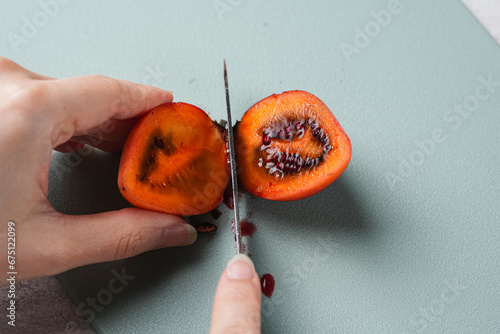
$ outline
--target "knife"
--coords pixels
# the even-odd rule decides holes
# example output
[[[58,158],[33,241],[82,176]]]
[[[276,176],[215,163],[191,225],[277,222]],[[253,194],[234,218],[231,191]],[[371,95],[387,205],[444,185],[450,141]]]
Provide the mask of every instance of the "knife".
[[[238,194],[237,170],[234,143],[233,125],[232,124],[230,104],[228,82],[227,69],[225,59],[224,61],[224,76],[225,90],[227,110],[228,126],[228,136],[230,159],[230,164],[232,184],[232,189],[234,205],[234,228],[236,247],[236,254],[243,254],[242,248],[241,237],[241,228],[239,216]]]

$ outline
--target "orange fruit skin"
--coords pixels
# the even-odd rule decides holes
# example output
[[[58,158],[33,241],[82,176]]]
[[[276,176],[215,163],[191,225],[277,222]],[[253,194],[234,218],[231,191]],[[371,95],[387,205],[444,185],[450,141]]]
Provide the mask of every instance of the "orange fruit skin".
[[[352,152],[351,141],[331,111],[319,98],[307,92],[297,90],[272,95],[263,99],[248,109],[237,126],[235,139],[236,145],[236,154],[239,168],[238,173],[238,180],[249,192],[262,198],[279,201],[286,201],[299,200],[314,195],[329,186],[342,174],[349,164]],[[329,137],[332,147],[323,163],[309,170],[303,168],[300,172],[293,175],[285,175],[281,178],[270,174],[262,164],[266,164],[266,153],[261,148],[263,144],[263,129],[283,119],[307,119],[308,117],[316,120],[321,128]],[[295,139],[290,142],[273,139],[270,145],[279,147],[283,152],[290,148],[290,153],[298,152],[302,156],[318,156],[319,149],[312,137],[312,130],[308,129],[302,139]],[[259,159],[264,160],[259,167]]]
[[[192,105],[178,102],[158,106],[142,117],[134,126],[126,140],[120,162],[118,178],[118,186],[123,197],[134,206],[150,210],[184,216],[196,215],[208,212],[221,203],[223,195],[229,181],[229,172],[227,166],[227,152],[226,143],[221,131],[204,111]]]

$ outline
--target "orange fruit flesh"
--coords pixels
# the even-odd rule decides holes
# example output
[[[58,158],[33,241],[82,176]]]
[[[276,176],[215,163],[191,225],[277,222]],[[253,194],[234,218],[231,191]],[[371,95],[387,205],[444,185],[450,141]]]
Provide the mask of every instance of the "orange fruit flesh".
[[[277,95],[275,94],[264,99],[253,106],[246,112],[238,126],[236,135],[237,149],[237,158],[239,166],[239,182],[252,193],[262,198],[285,201],[306,198],[322,190],[335,181],[347,167],[351,156],[351,144],[349,139],[335,117],[324,103],[314,95],[303,91],[290,91]],[[306,156],[311,159],[320,158],[323,154],[323,161],[309,169],[302,166],[299,171],[292,173],[271,172],[265,165],[269,162],[270,152],[277,151],[300,155],[303,163]],[[294,120],[305,122],[303,135],[300,139],[295,135],[291,139],[274,137],[270,139],[270,145],[263,145],[265,136],[270,130],[284,123],[290,125]],[[311,126],[307,126],[307,119],[313,119],[328,139],[331,149],[324,153],[325,142],[313,136],[313,130]]]
[[[227,168],[226,143],[220,130],[201,109],[186,103],[171,103],[154,109],[138,121],[128,136],[121,158],[118,182],[123,196],[134,206],[167,213],[183,215],[193,215],[208,212],[220,203],[229,179]]]

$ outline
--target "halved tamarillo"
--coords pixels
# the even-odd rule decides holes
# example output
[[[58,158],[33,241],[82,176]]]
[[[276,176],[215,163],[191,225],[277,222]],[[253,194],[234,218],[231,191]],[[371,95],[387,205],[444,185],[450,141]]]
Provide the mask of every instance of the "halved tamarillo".
[[[345,170],[351,158],[351,142],[339,123],[327,106],[317,97],[305,91],[289,91],[281,94],[274,94],[253,105],[244,115],[236,129],[236,152],[239,169],[239,182],[250,192],[262,198],[281,201],[298,200],[314,195],[334,182]]]
[[[229,181],[229,172],[227,166],[227,154],[226,143],[221,128],[213,122],[205,112],[193,105],[178,102],[157,107],[142,117],[134,126],[127,139],[122,153],[119,170],[118,183],[122,195],[134,206],[156,211],[180,215],[195,215],[208,212],[221,203],[224,191]]]

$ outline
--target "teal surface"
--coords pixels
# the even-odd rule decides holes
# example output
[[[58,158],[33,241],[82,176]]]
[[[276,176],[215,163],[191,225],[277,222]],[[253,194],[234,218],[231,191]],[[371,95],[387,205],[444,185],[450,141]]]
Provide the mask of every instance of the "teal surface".
[[[4,3],[0,15],[2,34],[0,53],[37,72],[56,77],[102,74],[172,89],[176,100],[199,105],[215,119],[224,118],[225,108],[221,59],[227,59],[233,116],[238,120],[250,105],[273,93],[297,89],[306,90],[320,97],[332,110],[352,140],[353,154],[349,168],[334,185],[317,195],[299,202],[277,203],[242,195],[242,216],[251,214],[258,231],[245,243],[260,274],[272,273],[277,281],[274,297],[263,301],[263,333],[500,333],[500,48],[459,1],[361,1],[239,1],[69,1],[71,2],[47,9],[47,22],[36,21],[45,0]],[[207,333],[217,279],[234,252],[228,208],[223,207],[215,235],[201,235],[193,247],[154,251],[127,260],[81,267],[59,275],[59,280],[99,333]],[[116,188],[116,178],[119,156],[93,151],[73,160],[55,153],[50,173],[50,200],[58,210],[76,214],[98,212],[127,206]],[[124,289],[110,294],[109,281],[125,273]],[[93,313],[87,298],[105,301]],[[214,220],[208,215],[190,218],[192,224]],[[38,22],[37,31],[26,27]]]

